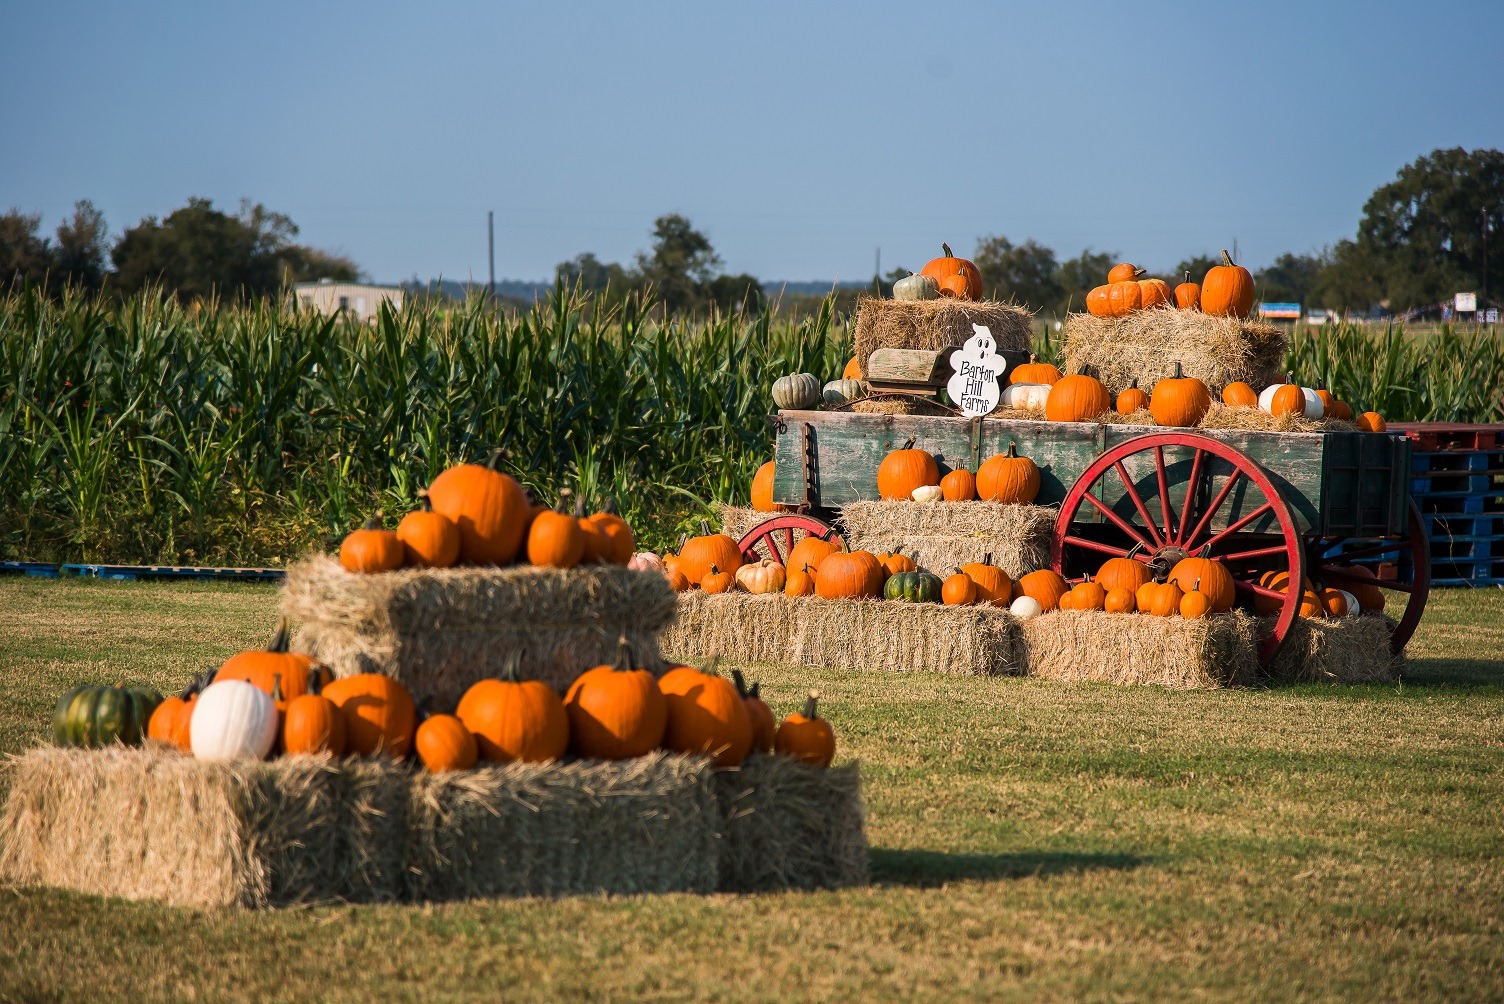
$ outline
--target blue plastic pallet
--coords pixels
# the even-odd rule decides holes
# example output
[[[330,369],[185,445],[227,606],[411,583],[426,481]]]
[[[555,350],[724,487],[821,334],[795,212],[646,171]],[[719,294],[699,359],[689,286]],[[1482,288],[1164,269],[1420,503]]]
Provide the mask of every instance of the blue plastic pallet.
[[[107,565],[103,564],[70,563],[60,566],[61,574],[124,581],[133,581],[145,578],[178,578],[212,580],[279,581],[285,578],[285,571],[280,569],[258,568],[222,568],[182,566]]]
[[[1476,494],[1504,490],[1504,485],[1499,485],[1496,481],[1497,475],[1489,473],[1440,472],[1432,476],[1411,477],[1411,493],[1417,497],[1424,497],[1436,494]]]
[[[1504,538],[1504,513],[1479,515],[1434,513],[1423,513],[1422,518],[1425,523],[1427,534],[1432,537],[1497,537]]]
[[[59,577],[59,566],[55,564],[34,562],[5,561],[0,563],[0,574],[19,574],[33,577],[54,578]]]
[[[1412,454],[1412,472],[1417,474],[1446,472],[1453,473],[1481,472],[1504,467],[1504,453],[1493,451],[1443,451],[1425,453],[1417,452]]]
[[[1431,493],[1424,495],[1417,494],[1413,496],[1422,512],[1437,515],[1458,515],[1494,513],[1504,513],[1504,491],[1477,494],[1461,493]]]

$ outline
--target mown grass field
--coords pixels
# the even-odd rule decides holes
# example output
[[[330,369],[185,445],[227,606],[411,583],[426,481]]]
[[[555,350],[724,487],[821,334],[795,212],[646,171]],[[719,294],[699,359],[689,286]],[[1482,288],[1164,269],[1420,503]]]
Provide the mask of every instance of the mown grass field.
[[[257,914],[203,913],[51,891],[0,890],[0,998],[363,999],[543,998],[922,999],[1499,999],[1504,996],[1504,816],[1504,592],[1439,591],[1412,646],[1413,666],[1400,685],[1185,693],[999,679],[872,675],[758,667],[778,713],[791,710],[802,687],[817,682],[841,740],[839,758],[860,757],[867,782],[873,886],[833,893],[493,902],[438,906],[324,907]],[[264,640],[274,615],[274,590],[250,585],[64,583],[0,580],[0,750],[13,754],[44,738],[54,695],[74,682],[128,678],[170,687],[234,650]]]

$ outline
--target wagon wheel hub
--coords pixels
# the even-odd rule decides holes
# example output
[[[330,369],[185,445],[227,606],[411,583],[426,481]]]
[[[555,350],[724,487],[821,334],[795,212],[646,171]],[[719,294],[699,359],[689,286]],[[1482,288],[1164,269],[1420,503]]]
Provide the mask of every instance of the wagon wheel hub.
[[[1172,568],[1179,562],[1191,555],[1185,548],[1175,545],[1169,545],[1156,550],[1149,563],[1150,567],[1156,571],[1167,575]]]

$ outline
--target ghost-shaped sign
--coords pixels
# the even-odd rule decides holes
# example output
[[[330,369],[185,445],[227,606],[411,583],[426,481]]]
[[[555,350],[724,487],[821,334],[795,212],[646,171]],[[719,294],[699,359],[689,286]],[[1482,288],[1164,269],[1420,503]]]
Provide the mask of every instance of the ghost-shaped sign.
[[[951,354],[950,361],[954,373],[947,385],[947,391],[953,403],[958,406],[966,417],[986,416],[997,407],[1000,399],[999,377],[1006,368],[1006,361],[997,352],[997,346],[989,328],[983,325],[973,324],[974,334],[962,347]]]

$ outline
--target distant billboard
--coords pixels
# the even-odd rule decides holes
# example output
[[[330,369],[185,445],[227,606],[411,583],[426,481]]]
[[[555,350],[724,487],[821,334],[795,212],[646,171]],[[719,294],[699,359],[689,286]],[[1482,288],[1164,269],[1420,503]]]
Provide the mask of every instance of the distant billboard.
[[[1279,319],[1298,320],[1301,316],[1301,305],[1297,303],[1261,303],[1257,311],[1260,317],[1270,319]]]
[[[1477,296],[1476,292],[1457,292],[1454,297],[1454,308],[1457,313],[1477,312]]]

